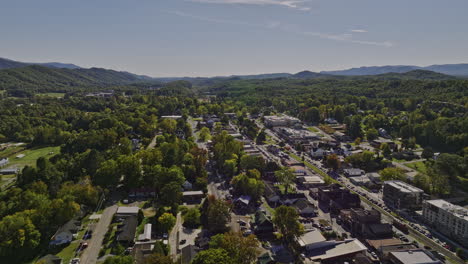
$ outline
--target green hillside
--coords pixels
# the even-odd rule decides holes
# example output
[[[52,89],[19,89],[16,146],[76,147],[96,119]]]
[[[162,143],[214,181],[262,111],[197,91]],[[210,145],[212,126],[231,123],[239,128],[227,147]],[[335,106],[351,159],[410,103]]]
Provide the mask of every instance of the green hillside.
[[[50,68],[34,65],[28,67],[0,70],[0,90],[6,90],[11,94],[22,92],[34,91],[39,92],[62,91],[69,91],[73,88],[94,87],[104,87],[112,85],[118,85],[129,84],[144,81],[144,78],[134,74],[98,68],[84,69],[68,69]]]

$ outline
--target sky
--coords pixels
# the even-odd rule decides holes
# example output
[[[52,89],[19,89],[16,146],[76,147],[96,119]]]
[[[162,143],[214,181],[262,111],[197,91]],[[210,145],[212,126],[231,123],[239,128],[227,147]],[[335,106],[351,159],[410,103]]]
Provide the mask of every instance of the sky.
[[[425,66],[435,64],[468,63],[468,1],[464,0],[251,0],[8,0],[0,0],[0,57],[27,62],[48,62],[55,61],[76,64],[83,67],[99,67],[158,77],[191,76],[211,76],[287,72],[335,70],[364,66],[387,65],[412,65]]]

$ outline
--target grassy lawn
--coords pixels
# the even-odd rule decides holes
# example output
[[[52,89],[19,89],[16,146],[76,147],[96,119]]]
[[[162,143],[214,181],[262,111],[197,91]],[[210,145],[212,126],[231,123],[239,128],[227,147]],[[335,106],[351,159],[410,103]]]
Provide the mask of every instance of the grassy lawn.
[[[307,128],[310,132],[314,132],[315,133],[320,131],[314,127],[307,127]]]
[[[424,174],[428,173],[427,172],[427,168],[426,165],[424,161],[417,161],[419,162],[408,163],[404,165],[406,166]]]
[[[275,186],[279,187],[278,188],[281,194],[285,194],[285,186],[283,184],[279,184]],[[290,186],[288,189],[288,193],[296,193],[296,191],[293,186]]]
[[[66,247],[56,254],[59,257],[63,259],[62,263],[69,263],[71,259],[72,259],[75,257],[75,253],[77,248],[79,245],[79,240],[74,240],[76,241],[73,241]]]
[[[12,147],[8,147],[5,149],[0,151],[0,157],[9,157],[16,153],[17,153],[24,150],[27,147],[23,146],[10,146]]]
[[[392,157],[391,161],[399,163],[407,162],[406,161],[405,159],[397,159]]]
[[[16,178],[16,175],[0,175],[0,190],[3,190],[7,188],[15,183],[15,181],[12,181],[10,180]]]
[[[59,98],[63,98],[65,94],[66,93],[39,93],[41,94],[36,94],[36,96],[49,97]]]
[[[36,164],[37,159],[41,157],[50,157],[60,152],[60,147],[47,147],[43,148],[27,149],[18,153],[14,154],[14,156],[10,157],[10,162],[7,167],[23,167],[27,165],[30,166],[35,166]],[[26,156],[20,159],[16,158],[16,156],[20,154],[24,154]]]

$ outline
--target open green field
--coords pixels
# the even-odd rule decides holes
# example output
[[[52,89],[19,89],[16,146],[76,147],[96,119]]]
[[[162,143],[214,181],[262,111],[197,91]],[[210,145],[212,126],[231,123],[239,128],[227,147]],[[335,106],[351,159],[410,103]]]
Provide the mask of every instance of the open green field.
[[[49,97],[59,98],[63,98],[65,95],[65,93],[38,93],[40,94],[36,94],[36,96]]]
[[[307,127],[307,129],[311,132],[316,133],[320,131],[314,127]]]
[[[25,150],[26,147],[23,145],[21,146],[15,146],[9,147],[1,151],[0,152],[0,157],[9,157],[11,160],[11,157],[12,155],[21,151]]]
[[[17,153],[9,157],[10,161],[10,163],[6,166],[10,167],[14,167],[35,166],[36,164],[37,159],[41,157],[50,157],[60,152],[60,147],[45,147],[43,148],[27,149],[23,151]],[[16,156],[20,154],[24,154],[26,156],[20,159],[16,158]]]
[[[428,173],[427,172],[427,168],[425,163],[423,162],[425,161],[417,161],[419,162],[407,163],[404,165],[406,166],[424,174]]]

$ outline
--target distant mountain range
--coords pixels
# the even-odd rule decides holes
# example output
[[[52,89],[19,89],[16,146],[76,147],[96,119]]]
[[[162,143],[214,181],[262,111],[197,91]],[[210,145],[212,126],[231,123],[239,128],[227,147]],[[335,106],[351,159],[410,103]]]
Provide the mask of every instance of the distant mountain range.
[[[433,65],[425,67],[413,66],[408,65],[388,66],[377,66],[354,68],[344,70],[332,71],[323,71],[319,73],[326,74],[337,75],[350,76],[371,75],[375,75],[389,73],[404,73],[415,70],[424,70],[431,71],[444,74],[456,76],[468,76],[468,64],[446,64],[442,65]]]
[[[352,68],[352,69],[337,71],[325,71],[319,72],[303,71],[295,74],[285,73],[277,73],[250,75],[239,75],[212,77],[160,77],[156,78],[125,72],[97,68],[85,69],[73,64],[60,63],[56,62],[48,63],[30,63],[20,62],[8,59],[0,58],[0,88],[20,83],[26,86],[40,86],[45,85],[46,80],[53,80],[54,86],[74,86],[124,84],[139,82],[161,82],[166,83],[174,81],[183,80],[188,81],[195,85],[211,85],[220,81],[262,79],[275,79],[280,78],[301,79],[333,78],[339,79],[350,78],[383,79],[394,80],[415,79],[440,80],[455,79],[455,76],[468,76],[468,64],[457,64],[435,65],[423,67],[403,65],[397,66],[383,66]]]
[[[7,69],[24,67],[32,65],[38,65],[51,68],[58,68],[73,69],[77,69],[82,68],[78,66],[73,64],[61,63],[57,62],[41,63],[36,63],[20,62],[8,59],[2,58],[0,58],[0,69]]]

